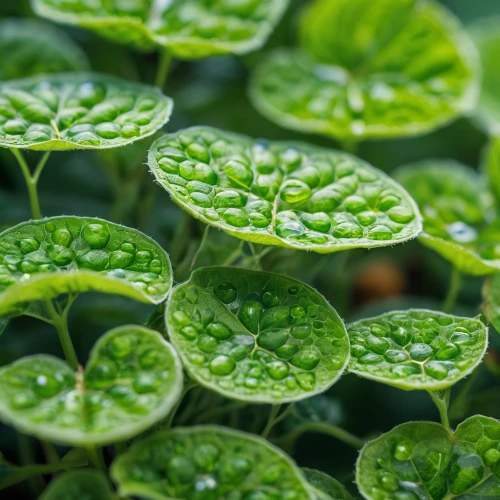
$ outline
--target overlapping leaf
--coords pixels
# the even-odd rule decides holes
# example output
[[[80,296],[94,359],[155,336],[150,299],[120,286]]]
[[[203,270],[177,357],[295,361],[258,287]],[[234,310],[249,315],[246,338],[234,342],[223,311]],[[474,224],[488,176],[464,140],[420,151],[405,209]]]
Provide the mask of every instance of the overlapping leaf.
[[[391,245],[415,237],[421,229],[421,220],[417,207],[404,189],[383,173],[351,155],[304,144],[272,142],[257,140],[207,127],[196,127],[163,137],[154,143],[149,155],[149,165],[158,182],[172,195],[174,201],[193,216],[238,238],[263,244],[276,245],[325,253],[360,247],[373,247]]]
[[[333,478],[322,472],[314,469],[303,468],[302,470],[307,480],[313,489],[313,492],[318,500],[352,500],[352,496],[347,491],[342,484]]]

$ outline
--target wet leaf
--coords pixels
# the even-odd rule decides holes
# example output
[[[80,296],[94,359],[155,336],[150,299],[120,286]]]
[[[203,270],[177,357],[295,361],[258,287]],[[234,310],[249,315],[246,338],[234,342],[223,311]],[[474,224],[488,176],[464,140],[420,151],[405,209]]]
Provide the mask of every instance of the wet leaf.
[[[158,333],[140,326],[128,325],[111,330],[101,337],[92,350],[85,371],[74,372],[65,362],[49,355],[38,355],[24,358],[0,369],[0,418],[20,431],[44,439],[76,446],[102,445],[125,440],[141,433],[166,416],[180,397],[183,385],[182,367],[175,351]]]
[[[421,230],[420,216],[414,202],[402,188],[385,174],[366,163],[348,154],[300,143],[285,143],[257,140],[207,127],[196,127],[165,136],[154,143],[149,155],[149,166],[161,186],[169,192],[176,203],[193,216],[238,238],[256,243],[329,253],[352,248],[385,246],[406,241],[416,236]]]
[[[71,499],[100,500],[112,500],[116,498],[110,488],[108,480],[101,472],[94,470],[82,470],[80,471],[71,471],[52,480],[52,481],[41,496],[39,500],[67,500]]]
[[[340,482],[321,471],[307,468],[303,468],[302,470],[308,482],[312,487],[312,491],[318,500],[352,500],[353,497],[351,496]]]

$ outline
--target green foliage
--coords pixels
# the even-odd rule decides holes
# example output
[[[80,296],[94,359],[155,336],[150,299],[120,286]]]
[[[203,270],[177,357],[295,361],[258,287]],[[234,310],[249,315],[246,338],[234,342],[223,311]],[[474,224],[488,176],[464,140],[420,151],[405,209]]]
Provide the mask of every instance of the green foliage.
[[[420,215],[412,200],[402,188],[386,175],[351,155],[304,144],[261,141],[207,127],[196,127],[163,137],[154,143],[149,155],[149,165],[160,185],[166,189],[179,206],[195,217],[236,237],[252,242],[326,253],[360,247],[366,248],[392,245],[415,237],[421,229]]]
[[[75,373],[67,364],[52,356],[38,355],[24,358],[0,369],[0,419],[25,433],[53,441],[85,447],[123,441],[144,431],[166,416],[180,397],[183,381],[181,364],[175,351],[158,333],[140,326],[129,325],[112,330],[102,336],[92,350],[85,371],[79,370]]]
[[[143,441],[118,458],[112,466],[112,477],[117,484],[121,495],[137,495],[145,498],[157,500],[179,498],[188,498],[194,500],[201,500],[205,498],[241,498],[243,494],[247,498],[308,500],[311,498],[306,480],[293,462],[278,449],[256,436],[220,427],[210,426],[179,428],[166,432],[161,432]]]
[[[77,499],[100,500],[112,500],[116,498],[111,490],[106,477],[100,472],[89,470],[69,472],[53,480],[40,498],[40,500],[73,500]]]
[[[483,154],[483,163],[482,168],[487,177],[489,182],[489,186],[492,191],[498,205],[500,206],[500,139],[493,137],[490,141]]]
[[[317,291],[302,283],[283,276],[235,268],[212,267],[195,270],[188,282],[175,288],[170,296],[166,313],[167,329],[171,339],[178,350],[189,373],[197,382],[230,398],[256,402],[280,403],[305,398],[324,391],[339,378],[346,366],[349,352],[347,335],[342,321],[336,312]]]
[[[453,435],[441,425],[428,422],[411,422],[400,425],[366,445],[361,452],[356,467],[356,481],[364,497],[369,500],[414,500],[421,499],[444,500],[455,498],[463,500],[476,499],[483,500],[497,498],[500,494],[500,483],[498,476],[500,461],[500,422],[484,416],[475,416],[469,418],[458,426]]]
[[[315,493],[318,500],[352,500],[352,496],[346,490],[341,483],[324,473],[313,469],[303,468],[302,470],[308,482],[313,488],[313,493]]]
[[[490,322],[499,333],[500,331],[500,274],[490,277],[485,283],[483,290],[483,307],[484,313]]]
[[[245,53],[259,48],[264,43],[287,6],[288,0],[223,0],[215,2],[207,2],[200,0],[176,0],[172,1],[138,0],[131,2],[108,2],[104,0],[89,2],[58,0],[32,0],[34,10],[40,15],[56,21],[79,26],[94,31],[104,37],[116,42],[130,45],[137,49],[150,50],[156,47],[165,47],[176,57],[186,59],[194,59],[229,53]]]
[[[55,75],[42,75],[22,80],[13,80],[0,84],[0,147],[4,147],[47,151],[77,149],[102,149],[124,146],[154,133],[168,121],[173,107],[171,99],[162,95],[158,89],[145,85],[128,82],[108,76],[88,73],[68,73]]]
[[[90,290],[123,295],[144,302],[159,303],[165,300],[172,283],[172,272],[168,255],[156,242],[138,231],[99,219],[68,217],[56,217],[20,224],[0,233],[0,314],[4,315],[22,311],[27,302],[55,298],[62,294],[84,292]]]
[[[359,141],[366,138],[381,138],[419,134],[427,132],[445,124],[459,115],[474,108],[478,91],[477,63],[474,48],[452,15],[436,3],[430,0],[316,0],[307,7],[300,25],[300,50],[281,49],[272,53],[259,65],[251,85],[251,96],[255,105],[265,116],[288,128],[331,136],[347,141]]]

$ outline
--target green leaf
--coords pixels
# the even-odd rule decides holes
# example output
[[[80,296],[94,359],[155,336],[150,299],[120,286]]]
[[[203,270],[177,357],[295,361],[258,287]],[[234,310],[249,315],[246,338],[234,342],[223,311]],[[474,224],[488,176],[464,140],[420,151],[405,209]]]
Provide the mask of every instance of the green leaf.
[[[483,311],[489,321],[498,332],[500,332],[500,274],[489,277],[485,283],[483,289]]]
[[[15,313],[23,309],[28,302],[54,298],[63,294],[93,291],[123,295],[139,301],[157,304],[164,301],[172,285],[172,272],[168,255],[156,242],[138,231],[99,219],[61,216],[22,223],[0,234],[0,316]]]
[[[83,470],[81,471],[71,471],[54,479],[41,496],[39,500],[68,500],[72,499],[89,500],[111,500],[116,498],[111,489],[108,481],[106,477],[103,473],[95,470]]]
[[[344,141],[358,141],[368,138],[384,138],[425,133],[445,124],[475,106],[478,92],[477,57],[473,46],[452,14],[434,2],[422,0],[317,0],[309,5],[302,19],[300,49],[278,50],[272,53],[258,66],[251,84],[251,97],[255,106],[268,118],[288,128],[336,137]]]
[[[0,68],[0,80],[8,80],[28,77],[42,73],[58,73],[68,71],[86,71],[89,66],[85,53],[62,31],[44,22],[28,19],[5,19],[0,22],[0,53],[2,57],[2,64]]]
[[[232,399],[274,404],[302,399],[324,391],[338,380],[347,365],[349,353],[349,346],[344,324],[336,312],[318,292],[303,283],[287,277],[265,272],[259,272],[238,268],[211,267],[194,270],[189,281],[176,287],[171,293],[167,306],[166,321],[170,338],[176,347],[189,374],[200,384]]]
[[[304,500],[312,499],[307,483],[293,461],[281,451],[255,435],[215,426],[193,426],[158,433],[135,445],[113,463],[111,470],[112,479],[118,484],[120,496],[138,496],[149,499],[162,500],[177,498],[188,498],[194,500],[213,498],[283,499]]]
[[[44,439],[76,446],[102,445],[125,440],[139,434],[166,417],[179,398],[183,387],[182,365],[174,349],[156,332],[140,326],[128,325],[111,330],[101,337],[92,350],[85,371],[80,369],[76,374],[63,360],[47,355],[38,355],[24,358],[0,369],[0,419],[24,433]]]
[[[484,275],[500,271],[500,218],[495,216],[493,199],[483,178],[472,169],[453,161],[435,160],[415,163],[400,167],[393,175],[408,190],[418,204],[424,219],[424,231],[419,237],[420,242],[432,249],[448,260],[462,273],[474,275]]]
[[[423,309],[395,311],[347,325],[351,346],[351,355],[349,371],[365,378],[407,390],[422,389],[435,391],[449,387],[472,372],[481,361],[487,347],[488,336],[486,327],[478,318],[463,318]]]
[[[356,467],[356,481],[362,495],[369,500],[446,500],[450,499],[465,500],[492,500],[500,497],[500,422],[484,416],[472,416],[459,425],[453,435],[439,424],[428,422],[413,422],[402,424],[365,445],[358,459]]]
[[[109,2],[102,0],[83,3],[77,0],[32,0],[33,7],[37,14],[55,21],[79,26],[93,31],[115,42],[131,45],[137,49],[150,50],[159,46],[167,48],[175,57],[185,59],[194,59],[229,53],[244,53],[257,49],[263,45],[282,15],[289,0],[222,0],[215,3],[196,0],[168,1],[162,0],[138,0],[131,2]]]
[[[307,468],[301,468],[308,482],[312,487],[312,491],[316,496],[318,500],[352,500],[352,496],[347,491],[342,484],[335,479],[320,471]]]
[[[55,150],[82,149],[103,149],[123,146],[151,135],[163,126],[169,119],[173,106],[172,100],[162,94],[159,90],[149,86],[125,81],[108,76],[89,73],[68,73],[70,74],[43,75],[21,80],[13,80],[0,84],[0,147],[48,151]]]
[[[500,206],[500,138],[494,138],[493,136],[484,151],[482,165],[482,170],[486,175],[489,182],[489,186],[495,197],[498,206]]]
[[[166,189],[178,205],[196,218],[241,239],[257,243],[328,253],[352,248],[385,246],[406,241],[416,236],[421,231],[421,219],[414,202],[402,188],[385,174],[359,159],[347,154],[301,143],[286,143],[257,140],[208,127],[196,127],[165,136],[154,143],[149,156],[149,165],[160,185]]]

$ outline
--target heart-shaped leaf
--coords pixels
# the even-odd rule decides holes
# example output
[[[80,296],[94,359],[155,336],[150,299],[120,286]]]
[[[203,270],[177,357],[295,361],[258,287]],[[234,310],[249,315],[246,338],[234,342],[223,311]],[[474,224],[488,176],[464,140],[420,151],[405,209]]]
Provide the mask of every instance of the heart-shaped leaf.
[[[95,344],[84,372],[80,370],[76,373],[63,361],[49,355],[38,355],[24,358],[0,369],[0,419],[22,432],[44,439],[76,446],[102,445],[128,439],[141,433],[166,416],[180,397],[183,385],[182,366],[174,348],[158,333],[140,326],[130,325],[117,328],[108,332]]]
[[[322,472],[314,469],[303,468],[302,470],[308,482],[312,487],[312,491],[318,500],[352,500],[353,497],[349,494],[342,484],[333,478]]]
[[[466,274],[477,275],[491,274],[500,270],[500,218],[495,216],[493,199],[483,178],[470,168],[452,161],[442,161],[436,160],[416,163],[399,168],[393,176],[408,190],[418,204],[424,219],[424,232],[419,236],[419,240],[451,262],[457,269]]]
[[[149,499],[162,500],[181,498],[200,500],[207,498],[230,499],[234,498],[311,500],[307,482],[292,460],[281,451],[255,435],[215,426],[194,426],[157,433],[135,445],[113,463],[111,471],[113,480],[117,483],[121,496],[138,496]]]
[[[0,316],[22,311],[28,302],[54,298],[62,294],[95,291],[124,295],[139,301],[157,304],[164,301],[172,285],[172,271],[168,256],[162,248],[150,238],[136,230],[105,221],[101,219],[70,217],[63,216],[22,223],[0,234]]]
[[[38,500],[68,500],[72,499],[77,500],[112,500],[116,498],[110,488],[108,480],[101,472],[93,470],[83,470],[79,471],[70,471],[54,479],[49,485]]]
[[[485,283],[483,290],[483,310],[488,320],[499,333],[500,331],[500,274],[490,277]]]
[[[100,35],[119,43],[131,45],[138,49],[149,50],[157,46],[166,47],[176,58],[193,59],[228,53],[244,53],[257,49],[263,45],[286,8],[289,0],[220,0],[216,2],[208,2],[200,0],[136,0],[132,2],[109,2],[102,0],[87,2],[59,0],[32,0],[34,10],[40,15],[56,21],[75,25],[94,31]]]
[[[256,70],[251,86],[251,97],[256,107],[267,117],[285,127],[337,137],[343,140],[357,141],[367,138],[381,138],[412,135],[427,132],[446,123],[475,106],[478,92],[477,69],[477,56],[473,46],[450,13],[433,1],[415,0],[316,0],[306,9],[301,26],[302,50],[279,50],[269,55]]]
[[[366,444],[362,450],[356,465],[356,482],[364,498],[371,500],[446,500],[450,499],[465,500],[488,500],[500,497],[500,422],[484,416],[472,416],[459,425],[453,435],[440,424],[429,422],[411,422],[400,425],[376,439]]]
[[[149,156],[149,165],[158,182],[172,195],[174,201],[190,214],[206,223],[217,227],[241,239],[261,244],[276,245],[325,253],[360,247],[374,247],[392,245],[414,237],[421,231],[421,219],[414,202],[402,188],[385,174],[351,155],[300,143],[285,143],[257,140],[207,127],[196,127],[163,137],[154,143]]]
[[[169,119],[173,106],[172,100],[153,87],[124,81],[109,76],[87,73],[67,73],[69,74],[43,75],[21,80],[13,80],[0,84],[0,147],[37,150],[102,149],[123,146],[151,135],[163,126]]]
[[[0,70],[0,80],[8,80],[28,77],[42,73],[59,73],[67,71],[84,71],[88,69],[88,63],[85,53],[62,31],[44,22],[28,19],[6,19],[0,22],[0,52],[2,59]]]
[[[318,292],[303,283],[287,277],[265,272],[259,272],[238,268],[211,267],[194,270],[189,281],[176,287],[172,292],[167,305],[166,320],[170,337],[177,349],[189,373],[198,383],[230,398],[252,402],[278,403],[303,399],[324,391],[340,377],[347,364],[349,353],[349,344],[344,324],[336,312]]]
[[[348,325],[348,330],[351,346],[351,355],[349,371],[363,377],[407,390],[422,389],[435,391],[449,387],[469,374],[480,362],[486,350],[488,337],[486,327],[478,318],[462,318],[438,312],[421,309],[404,311],[395,311],[372,318],[362,320]]]

